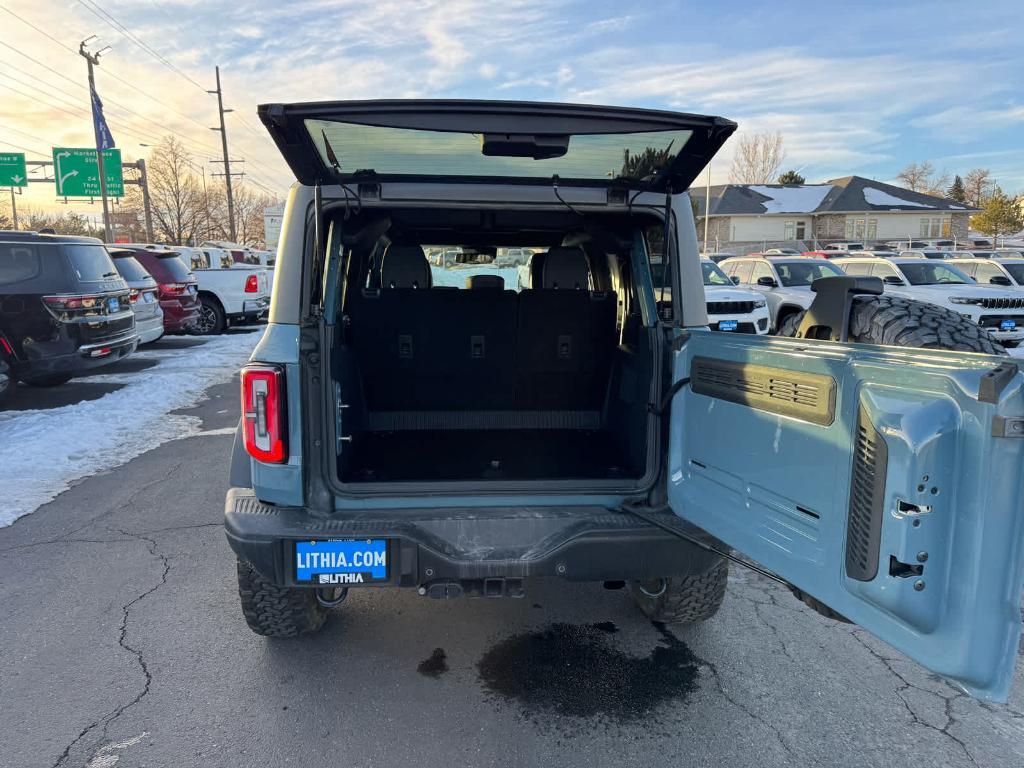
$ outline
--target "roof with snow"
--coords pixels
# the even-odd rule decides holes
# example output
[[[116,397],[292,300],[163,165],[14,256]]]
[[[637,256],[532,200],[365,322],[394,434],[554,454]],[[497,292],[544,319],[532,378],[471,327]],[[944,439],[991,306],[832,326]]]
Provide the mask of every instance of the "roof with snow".
[[[775,184],[720,185],[711,187],[710,216],[781,214],[799,214],[893,212],[975,212],[977,209],[943,198],[912,191],[881,182],[857,176],[849,176],[818,184],[787,185]],[[698,205],[698,215],[704,215],[705,196],[697,186],[690,189]]]

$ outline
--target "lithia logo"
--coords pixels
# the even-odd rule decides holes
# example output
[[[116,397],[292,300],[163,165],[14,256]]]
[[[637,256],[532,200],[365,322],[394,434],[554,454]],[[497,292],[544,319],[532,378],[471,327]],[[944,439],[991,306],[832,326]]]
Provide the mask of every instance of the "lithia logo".
[[[343,573],[339,574],[319,574],[318,579],[320,584],[349,584],[364,583],[364,574],[358,573]]]

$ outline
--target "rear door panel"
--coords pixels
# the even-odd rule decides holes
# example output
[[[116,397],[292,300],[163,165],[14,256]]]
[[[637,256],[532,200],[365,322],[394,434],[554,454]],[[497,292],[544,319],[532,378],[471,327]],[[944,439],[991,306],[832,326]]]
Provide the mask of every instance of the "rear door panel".
[[[977,399],[984,375],[1008,359],[946,352],[725,335],[695,331],[676,355],[674,375],[693,379],[674,399],[671,428],[669,496],[675,512],[782,576],[786,580],[976,696],[1005,700],[1013,673],[1021,622],[1024,466],[1024,439],[992,436],[994,419],[1024,417],[1023,377],[1018,371],[993,404]]]

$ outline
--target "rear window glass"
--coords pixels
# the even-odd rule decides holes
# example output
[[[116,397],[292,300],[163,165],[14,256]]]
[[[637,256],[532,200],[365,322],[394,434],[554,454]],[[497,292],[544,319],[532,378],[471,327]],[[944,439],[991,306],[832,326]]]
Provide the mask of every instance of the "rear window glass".
[[[479,275],[497,276],[503,280],[505,290],[519,290],[530,287],[530,263],[535,253],[545,251],[546,247],[486,248],[467,248],[449,245],[426,245],[424,251],[430,266],[433,286],[466,289],[469,278]]]
[[[115,268],[111,258],[105,247],[101,245],[67,244],[61,247],[70,266],[78,280],[87,282],[103,280],[110,277],[115,277],[119,274]]]
[[[211,265],[208,255],[202,251],[191,251],[188,256],[191,264],[191,269],[195,270],[200,269],[208,269]],[[186,257],[182,256],[183,260]]]
[[[162,254],[158,257],[161,265],[170,275],[170,277],[177,281],[185,281],[191,279],[192,276],[190,270],[177,254]]]
[[[137,281],[144,280],[150,277],[149,273],[145,269],[133,256],[118,256],[113,258],[115,267],[121,276],[128,281]]]
[[[842,276],[844,273],[834,265],[828,262],[808,259],[804,261],[795,262],[775,262],[774,264],[784,287],[796,287],[809,286],[815,280],[823,277]]]
[[[0,285],[12,284],[32,279],[38,276],[41,271],[41,259],[36,245],[12,243],[0,243]]]
[[[651,177],[673,161],[693,134],[687,129],[615,134],[590,134],[572,135],[562,154],[552,157],[483,155],[484,135],[467,132],[437,131],[384,127],[311,119],[305,121],[306,128],[326,167],[333,165],[325,148],[325,138],[329,141],[344,174],[371,170],[378,174],[485,177],[550,178],[555,175],[568,179],[606,180],[617,177],[641,179]]]

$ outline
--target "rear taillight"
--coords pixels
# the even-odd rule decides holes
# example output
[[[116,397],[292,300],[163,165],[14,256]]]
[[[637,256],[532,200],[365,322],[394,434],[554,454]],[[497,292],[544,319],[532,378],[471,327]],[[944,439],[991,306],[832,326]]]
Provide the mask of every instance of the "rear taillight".
[[[162,283],[158,285],[161,295],[170,296],[179,296],[183,294],[187,291],[187,283]]]
[[[258,280],[256,275],[252,274],[247,277],[244,290],[247,293],[256,293],[258,290]]]
[[[6,338],[2,335],[0,335],[0,348],[8,355],[13,357],[14,353],[13,348]]]
[[[251,365],[243,368],[241,374],[241,391],[244,445],[248,454],[259,461],[271,463],[283,463],[287,461],[286,410],[284,372],[280,367],[263,365]]]
[[[132,303],[136,303],[140,298],[141,294],[140,290],[132,289],[130,293],[130,299]]]
[[[103,301],[104,297],[92,295],[79,295],[75,296],[45,296],[41,299],[48,308],[59,311],[63,311],[83,309],[88,309],[101,306]]]

